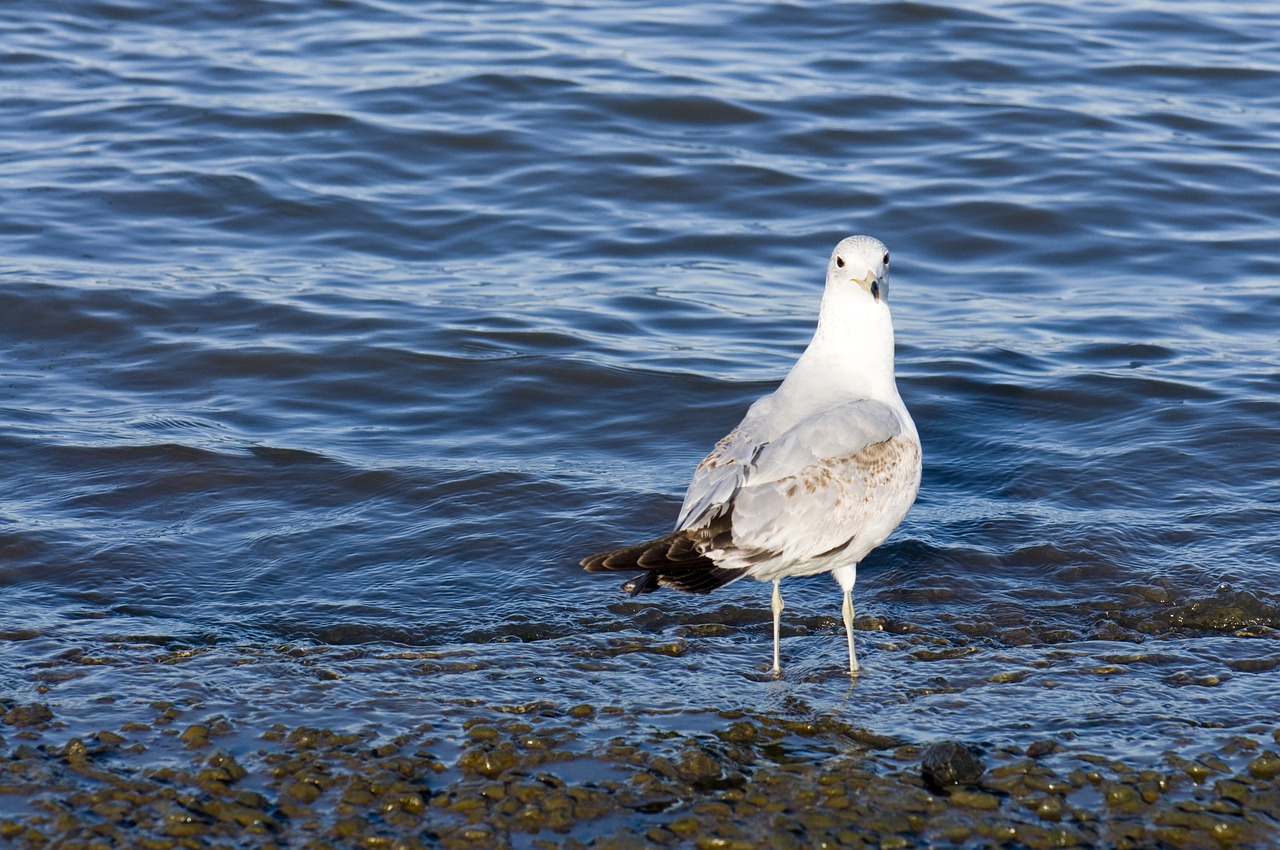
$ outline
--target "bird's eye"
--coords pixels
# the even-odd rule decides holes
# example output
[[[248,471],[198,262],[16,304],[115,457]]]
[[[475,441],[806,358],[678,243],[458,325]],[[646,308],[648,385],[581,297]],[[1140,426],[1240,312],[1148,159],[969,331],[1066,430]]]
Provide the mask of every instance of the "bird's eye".
[[[844,268],[845,263],[842,257],[837,256],[836,261],[837,267]]]
[[[883,258],[883,262],[884,266],[888,266],[890,262],[890,256],[888,252],[886,252]]]

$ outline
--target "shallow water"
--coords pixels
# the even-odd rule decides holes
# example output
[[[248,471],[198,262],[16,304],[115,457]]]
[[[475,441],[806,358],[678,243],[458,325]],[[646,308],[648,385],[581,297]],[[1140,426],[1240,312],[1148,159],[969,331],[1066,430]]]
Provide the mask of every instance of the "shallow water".
[[[449,729],[522,704],[624,706],[630,723],[696,736],[724,708],[789,719],[831,716],[915,744],[948,737],[995,749],[1044,740],[1137,763],[1270,731],[1280,710],[1280,351],[1280,194],[1280,24],[1268,8],[1219,3],[1147,4],[698,4],[690,6],[241,2],[193,6],[138,2],[8,3],[0,14],[0,505],[0,695],[53,706],[68,735],[116,727],[163,698],[258,729],[280,721],[396,731],[427,720]],[[575,565],[587,553],[669,530],[693,466],[755,398],[771,390],[809,339],[830,246],[857,231],[890,244],[900,390],[920,429],[925,456],[921,497],[899,532],[861,566],[856,596],[864,674],[849,687],[835,583],[824,577],[784,582],[783,680],[771,681],[768,587],[744,581],[702,598],[666,592],[633,600]]]

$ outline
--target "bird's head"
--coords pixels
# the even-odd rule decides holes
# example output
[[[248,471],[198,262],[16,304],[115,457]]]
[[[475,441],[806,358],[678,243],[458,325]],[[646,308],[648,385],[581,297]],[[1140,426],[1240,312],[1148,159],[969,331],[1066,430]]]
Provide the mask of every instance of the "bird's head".
[[[887,300],[889,255],[887,247],[880,241],[872,237],[859,235],[845,238],[835,248],[830,258],[827,271],[827,287],[853,285],[861,288],[876,302]]]

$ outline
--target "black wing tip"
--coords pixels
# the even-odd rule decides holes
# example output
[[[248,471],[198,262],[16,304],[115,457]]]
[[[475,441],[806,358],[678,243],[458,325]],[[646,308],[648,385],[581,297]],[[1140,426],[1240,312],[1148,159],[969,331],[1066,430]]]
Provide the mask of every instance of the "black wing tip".
[[[720,567],[710,558],[700,552],[696,541],[684,531],[679,531],[641,544],[594,554],[580,561],[581,566],[589,573],[638,571],[642,574],[625,582],[621,589],[632,596],[652,592],[662,587],[698,594],[707,593],[740,578],[746,573],[741,569],[729,569]]]
[[[624,583],[620,588],[631,596],[654,592],[660,588],[660,580],[657,572],[651,570]]]
[[[712,566],[701,566],[697,568],[656,574],[656,581],[658,585],[690,593],[705,594],[713,591],[743,577],[745,573],[742,569],[729,569]]]
[[[662,588],[668,588],[694,594],[706,594],[742,577],[742,571],[715,567],[698,567],[677,572],[663,572],[659,570],[650,570],[624,583],[620,588],[629,595],[634,596],[650,593]]]

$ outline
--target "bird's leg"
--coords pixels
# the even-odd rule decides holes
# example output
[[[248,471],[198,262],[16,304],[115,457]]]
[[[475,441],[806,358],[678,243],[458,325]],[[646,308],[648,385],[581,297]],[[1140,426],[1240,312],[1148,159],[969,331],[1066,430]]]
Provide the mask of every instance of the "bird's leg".
[[[773,673],[776,677],[781,675],[780,656],[780,616],[784,607],[780,592],[780,579],[775,579],[772,598],[773,626],[773,640],[774,658]]]
[[[854,611],[851,595],[851,589],[844,591],[842,613],[847,634],[849,655],[850,675],[857,675],[859,671],[859,666],[855,656],[853,625]]]

